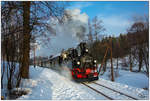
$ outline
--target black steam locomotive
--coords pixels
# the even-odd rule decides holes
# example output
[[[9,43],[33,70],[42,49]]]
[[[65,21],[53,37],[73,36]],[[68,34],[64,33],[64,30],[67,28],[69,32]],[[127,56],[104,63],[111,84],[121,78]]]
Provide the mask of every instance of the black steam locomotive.
[[[97,63],[97,62],[90,54],[88,49],[86,45],[87,44],[83,42],[81,43],[76,47],[78,48],[73,49],[71,55],[72,68],[70,69],[72,74],[73,79],[76,81],[82,82],[83,81],[89,81],[98,80],[98,73],[97,66],[98,68]]]

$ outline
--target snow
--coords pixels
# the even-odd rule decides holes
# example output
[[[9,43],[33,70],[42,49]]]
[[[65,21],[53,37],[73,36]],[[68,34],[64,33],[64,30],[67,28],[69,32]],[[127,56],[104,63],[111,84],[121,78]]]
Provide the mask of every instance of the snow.
[[[28,94],[27,95],[23,95],[20,97],[16,99],[19,100],[106,100],[107,98],[102,95],[99,94],[91,89],[80,83],[76,83],[76,82],[72,80],[70,71],[67,68],[63,67],[59,67],[62,68],[62,72],[58,72],[51,69],[39,67],[37,65],[34,69],[34,66],[30,66],[30,79],[22,79],[21,84],[19,88],[15,88],[13,89],[24,90],[28,92]],[[108,68],[107,70],[102,77],[100,74],[100,77],[98,81],[95,81],[98,83],[106,86],[116,90],[132,96],[138,99],[145,100],[149,99],[149,91],[147,90],[141,89],[147,87],[148,87],[148,79],[144,74],[140,73],[135,73],[123,70],[119,70],[119,76],[115,78],[115,82],[111,82],[108,76],[110,74]],[[132,99],[118,93],[112,92],[112,91],[96,85],[92,83],[87,84],[91,86],[102,92],[112,98],[117,100],[124,99]],[[4,95],[4,89],[2,89],[2,95]]]
[[[32,79],[27,80],[23,80],[22,85],[23,83],[22,87],[29,88],[33,91],[27,95],[22,96],[19,98],[17,99],[32,100],[66,100],[70,100],[77,99],[75,100],[86,99],[98,99],[99,96],[99,99],[107,99],[102,96],[95,95],[94,93],[88,92],[87,93],[87,88],[86,88],[80,84],[76,83],[65,77],[61,75],[60,75],[52,70],[51,69],[36,67],[37,68],[33,68],[31,65],[30,70],[30,78]]]
[[[117,71],[119,72],[118,77],[115,77],[115,82],[116,82],[128,85],[139,88],[149,88],[149,80],[147,76],[142,73],[138,73],[122,70]],[[110,80],[110,76],[109,78],[110,73],[108,69],[104,74],[104,75],[101,76],[101,78],[108,80]]]
[[[150,95],[147,93],[149,92],[143,89],[134,87],[124,84],[113,82],[100,78],[97,82],[100,84],[104,85],[115,90],[122,92],[133,97],[137,98],[138,99],[142,99],[142,96],[144,99],[148,99],[148,95]],[[121,96],[118,97],[114,95],[113,97],[116,99],[117,99]],[[107,90],[106,92],[108,92]]]
[[[109,97],[110,97],[117,100],[129,99],[132,100],[132,99],[123,95],[120,95],[120,94],[106,88],[98,85],[92,84],[89,85],[94,88],[95,88],[100,91],[107,95],[109,95]]]
[[[3,71],[4,70],[3,80],[1,77],[1,86],[2,88],[2,82],[3,84],[3,89],[1,89],[1,93],[2,91],[1,95],[5,97],[6,96],[8,96],[7,83],[8,80],[7,75],[10,76],[9,71],[10,69],[7,70],[7,68],[9,68],[10,68],[7,63],[9,63],[5,61],[1,61],[1,75],[2,77]],[[15,72],[14,70],[14,75],[12,77],[12,83],[13,85],[11,86],[16,86],[14,85],[17,80],[16,76],[19,70],[17,67],[19,67],[19,64],[14,62],[10,62],[9,65],[13,64],[16,65]],[[4,66],[5,68],[3,68]],[[7,71],[8,71],[8,72],[7,73]],[[7,66],[8,66],[8,67],[7,67]]]
[[[79,83],[77,83],[73,81],[69,77],[65,75],[61,75],[58,73],[50,69],[38,67],[34,68],[32,65],[30,68],[30,79],[28,80],[23,80],[22,85],[23,83],[22,87],[25,88],[31,89],[31,91],[33,91],[28,94],[20,97],[19,100],[59,100],[103,100],[108,99],[103,96],[90,89],[83,85]],[[110,87],[121,91],[136,97],[136,98],[143,99],[138,96],[140,95],[144,96],[144,99],[148,99],[148,91],[145,91],[144,89],[133,87],[126,85],[109,81],[104,79],[100,78],[97,82],[101,84],[106,85]],[[130,99],[122,95],[120,96],[117,94],[111,91],[109,91],[99,87],[96,88],[104,92],[108,95],[109,94],[112,98],[112,96],[116,99]],[[66,73],[62,73],[60,74],[64,74]],[[95,85],[94,86],[95,88]]]
[[[149,88],[149,78],[142,72],[130,72],[128,68],[130,67],[125,67],[121,66],[122,60],[121,62],[121,58],[118,62],[119,63],[118,68],[119,68],[117,71],[116,67],[116,63],[117,63],[115,59],[113,59],[114,63],[113,61],[114,72],[115,82],[125,84],[133,87],[142,88]],[[106,72],[102,75],[100,77],[107,80],[110,80],[110,73],[111,75],[110,71],[111,71],[110,69],[111,65],[109,60],[107,67]],[[135,65],[134,65],[133,69],[136,70],[137,70],[137,67],[139,66]],[[124,70],[124,68],[127,68],[127,70]]]
[[[121,76],[121,77],[116,78],[116,82],[126,84],[134,87],[141,88],[149,88],[149,80],[147,76],[142,74],[143,73],[132,73],[128,71],[124,71],[122,70],[120,71],[119,71]],[[123,74],[126,73],[126,75],[121,75],[122,74]]]

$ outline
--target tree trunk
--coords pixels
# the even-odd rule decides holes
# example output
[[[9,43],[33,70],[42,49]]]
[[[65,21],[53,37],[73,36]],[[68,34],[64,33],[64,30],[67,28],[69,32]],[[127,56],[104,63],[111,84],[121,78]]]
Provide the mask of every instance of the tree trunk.
[[[111,81],[114,81],[114,72],[113,68],[112,55],[112,38],[111,40],[111,49],[110,47],[111,53]]]
[[[35,67],[35,45],[34,47],[34,69]]]
[[[131,49],[130,51],[129,56],[130,68],[131,73],[132,71],[132,60],[131,53]]]
[[[117,70],[118,68],[118,55],[117,57]]]
[[[104,70],[104,72],[106,72],[107,60],[108,59],[105,59]]]
[[[23,4],[23,47],[22,51],[23,55],[22,63],[21,72],[21,77],[24,78],[29,78],[29,65],[30,53],[29,55],[30,51],[30,1],[24,1]]]
[[[3,78],[5,71],[5,61],[4,63],[5,59],[5,54],[2,54],[2,58],[3,66],[2,67],[3,69],[1,77],[1,87],[3,90]]]
[[[139,73],[141,71],[143,59],[142,52],[141,48],[139,51]]]
[[[145,64],[146,68],[146,72],[148,76],[149,74],[149,64],[148,60],[149,60],[147,56],[148,52],[147,54],[147,50],[145,53],[142,49],[143,60]]]

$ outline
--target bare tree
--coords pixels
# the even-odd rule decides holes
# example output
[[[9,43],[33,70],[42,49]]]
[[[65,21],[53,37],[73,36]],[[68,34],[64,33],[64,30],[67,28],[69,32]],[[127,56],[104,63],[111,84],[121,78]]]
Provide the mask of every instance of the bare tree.
[[[51,24],[50,26],[50,18],[54,17],[55,18],[59,20],[57,21],[61,21],[61,16],[63,13],[65,7],[63,3],[64,2],[59,2],[45,1],[41,2],[37,1],[20,2],[12,1],[3,1],[2,4],[2,47],[3,61],[5,60],[7,61],[7,65],[3,67],[3,71],[5,72],[6,71],[7,72],[8,82],[8,88],[12,88],[14,86],[10,85],[16,80],[13,80],[14,75],[15,76],[17,80],[17,84],[15,83],[17,87],[19,86],[21,78],[29,78],[29,64],[30,54],[29,56],[30,50],[30,43],[33,42],[33,36],[34,36],[36,40],[38,37],[42,37],[43,35],[46,39],[48,31],[51,34],[55,34],[55,29],[54,31]],[[19,69],[18,73],[14,74],[15,69],[16,68],[15,63],[15,62],[19,63]],[[1,78],[2,81],[3,79],[4,72]]]
[[[91,42],[89,43],[93,43],[93,38],[92,31],[92,27],[90,19],[88,21],[88,25],[89,29],[88,40]]]
[[[103,25],[101,24],[103,23],[102,20],[101,20],[97,18],[99,17],[95,16],[92,21],[92,30],[95,32],[93,32],[95,36],[95,40],[97,41],[98,40],[98,36],[100,33],[101,32],[105,31],[105,29]]]
[[[133,50],[134,48],[134,53],[132,53],[135,58],[138,62],[139,63],[138,66],[139,64],[139,69],[138,71],[140,72],[142,68],[143,62],[144,62],[146,66],[146,70],[148,71],[148,63],[146,61],[148,60],[147,56],[148,58],[148,53],[147,55],[148,49],[148,43],[149,45],[148,39],[149,41],[148,36],[148,32],[149,28],[148,27],[147,20],[143,21],[145,20],[141,21],[136,21],[131,27],[128,34],[131,34],[129,35],[134,37],[132,37],[132,40],[131,37],[130,38],[132,41],[132,43],[130,40],[130,44],[132,44],[131,49]]]
[[[19,5],[18,3],[12,2],[2,2],[2,28],[2,34],[1,32],[2,38],[2,47],[3,65],[2,70],[3,68],[3,74],[1,79],[3,82],[3,75],[7,73],[7,80],[8,80],[7,84],[7,88],[10,89],[14,87],[15,87],[14,83],[16,80],[15,76],[16,66],[16,62],[18,62],[18,57],[19,59],[20,55],[18,55],[19,44],[21,40],[20,39],[20,35],[21,29],[22,31],[20,20],[21,22],[21,17],[17,15],[19,15],[19,11],[16,9],[19,9],[17,5]],[[3,86],[3,83],[2,84]]]

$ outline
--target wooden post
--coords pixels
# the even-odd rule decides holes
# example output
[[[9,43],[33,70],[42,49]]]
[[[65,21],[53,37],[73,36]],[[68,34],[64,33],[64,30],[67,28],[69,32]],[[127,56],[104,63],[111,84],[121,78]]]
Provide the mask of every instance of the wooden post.
[[[129,56],[130,68],[131,73],[132,71],[132,61],[131,52],[131,48],[130,50]]]
[[[112,58],[112,37],[110,41],[111,41],[110,43],[111,43],[110,51],[111,49],[111,81],[114,81],[114,74],[113,67]]]
[[[34,46],[34,69],[35,67],[35,44]]]
[[[100,73],[102,67],[104,62],[107,55],[107,53],[109,48],[108,45],[103,59],[103,60],[101,64],[101,66],[98,73]]]
[[[119,53],[120,53],[120,45],[119,40],[117,40],[118,50]],[[117,68],[116,68],[118,71],[118,62],[119,54],[117,54]]]
[[[117,68],[116,68],[118,71],[118,56],[117,59]]]

